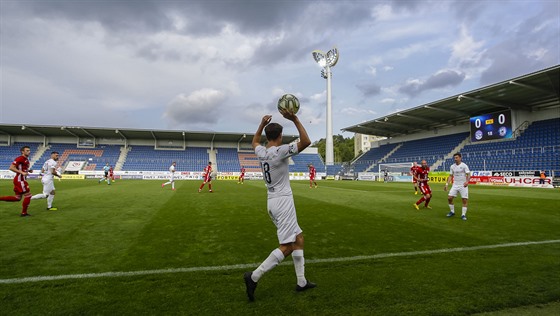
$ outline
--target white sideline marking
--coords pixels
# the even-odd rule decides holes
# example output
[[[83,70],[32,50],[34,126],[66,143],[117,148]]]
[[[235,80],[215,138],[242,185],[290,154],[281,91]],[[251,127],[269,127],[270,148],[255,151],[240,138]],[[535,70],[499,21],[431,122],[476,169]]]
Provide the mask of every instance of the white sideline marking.
[[[250,264],[243,264],[219,266],[194,267],[186,268],[177,268],[149,270],[122,272],[110,272],[79,274],[29,277],[6,279],[0,279],[0,284],[12,284],[36,282],[75,279],[101,278],[104,277],[118,277],[147,275],[168,274],[207,271],[219,271],[247,269],[257,267],[260,263],[252,263]],[[319,259],[310,259],[306,260],[306,264],[356,261],[378,259],[393,257],[414,256],[446,253],[472,251],[486,249],[494,249],[498,248],[560,243],[560,240],[547,240],[543,241],[523,242],[489,245],[468,247],[450,248],[431,250],[391,253],[385,253],[373,255]],[[281,263],[281,265],[292,265],[291,261]]]

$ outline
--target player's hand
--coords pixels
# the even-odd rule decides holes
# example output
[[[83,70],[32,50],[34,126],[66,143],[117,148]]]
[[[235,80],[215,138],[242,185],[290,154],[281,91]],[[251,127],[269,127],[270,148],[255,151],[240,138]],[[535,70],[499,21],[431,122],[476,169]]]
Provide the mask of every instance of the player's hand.
[[[294,121],[298,118],[297,117],[295,113],[294,114],[292,110],[288,110],[283,108],[279,110],[281,111],[280,112],[283,117],[293,122]]]
[[[269,124],[272,118],[272,115],[267,115],[263,116],[263,117],[261,121],[261,126],[263,126],[263,127]]]
[[[465,182],[463,186],[466,187],[468,186],[468,182]]]
[[[31,170],[30,168],[28,171],[28,174],[33,172],[32,168]]]
[[[447,191],[448,188],[446,184],[444,187],[444,191]]]

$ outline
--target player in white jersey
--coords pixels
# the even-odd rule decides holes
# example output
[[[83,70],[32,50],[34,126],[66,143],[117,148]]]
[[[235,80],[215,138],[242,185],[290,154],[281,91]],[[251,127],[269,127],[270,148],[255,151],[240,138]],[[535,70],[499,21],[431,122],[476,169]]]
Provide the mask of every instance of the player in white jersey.
[[[175,160],[169,168],[170,176],[170,180],[167,182],[162,184],[161,186],[162,188],[166,185],[171,184],[173,192],[175,190],[174,181],[175,172],[176,164]]]
[[[51,158],[46,161],[43,165],[41,171],[43,175],[41,180],[43,187],[43,191],[41,194],[37,194],[31,197],[31,200],[38,199],[47,199],[47,210],[58,210],[57,208],[52,206],[54,199],[55,195],[54,176],[61,178],[61,175],[56,168],[58,159],[60,154],[54,150],[51,154]]]
[[[445,185],[444,190],[447,191],[449,183],[452,181],[453,183],[448,195],[448,200],[450,211],[447,215],[447,217],[451,217],[455,215],[453,200],[457,195],[458,192],[461,196],[462,200],[462,214],[461,219],[466,221],[467,219],[466,215],[467,211],[468,197],[468,185],[470,178],[470,172],[469,168],[466,164],[462,162],[462,156],[459,152],[453,155],[455,163],[451,165],[450,170],[450,174]]]
[[[304,259],[304,240],[302,231],[298,224],[295,206],[289,181],[289,157],[297,154],[309,146],[311,142],[305,129],[294,113],[283,110],[281,114],[287,119],[294,123],[299,133],[299,142],[282,145],[282,126],[277,123],[270,123],[272,115],[265,115],[262,119],[257,131],[252,140],[253,147],[262,167],[263,175],[268,192],[267,207],[268,213],[277,228],[277,234],[279,242],[279,247],[273,250],[270,254],[254,271],[245,273],[244,278],[246,286],[246,292],[250,301],[254,301],[254,292],[262,275],[277,266],[285,257],[292,255],[297,279],[296,291],[303,291],[317,286],[305,278]],[[266,148],[260,144],[261,135],[264,128],[268,143]]]

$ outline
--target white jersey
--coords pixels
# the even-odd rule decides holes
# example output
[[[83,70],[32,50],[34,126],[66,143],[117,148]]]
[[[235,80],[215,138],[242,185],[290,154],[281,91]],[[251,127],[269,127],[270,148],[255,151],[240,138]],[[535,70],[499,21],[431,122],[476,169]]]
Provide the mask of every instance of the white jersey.
[[[291,196],[292,192],[289,181],[289,157],[298,154],[297,143],[292,143],[279,146],[278,147],[274,146],[267,148],[260,145],[255,148],[255,152],[261,164],[263,175],[268,191],[268,198],[283,196]]]
[[[52,159],[47,160],[42,167],[42,168],[44,171],[43,180],[45,180],[52,181],[54,177],[52,170],[56,168],[57,163],[55,160],[51,158]]]
[[[172,165],[169,167],[169,171],[172,175],[175,171],[175,166],[173,165]]]
[[[451,165],[450,169],[450,173],[453,177],[453,185],[456,186],[463,186],[466,181],[466,174],[470,174],[470,172],[469,167],[464,163],[462,162],[458,165],[455,163]]]

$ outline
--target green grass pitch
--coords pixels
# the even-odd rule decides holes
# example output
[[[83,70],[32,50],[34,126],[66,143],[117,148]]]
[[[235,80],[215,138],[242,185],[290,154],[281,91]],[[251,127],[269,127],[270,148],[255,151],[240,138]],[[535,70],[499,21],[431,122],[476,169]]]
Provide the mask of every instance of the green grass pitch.
[[[296,280],[290,257],[260,280],[253,304],[247,301],[242,275],[255,268],[277,245],[275,229],[266,212],[266,192],[262,181],[247,181],[243,186],[231,181],[214,181],[214,193],[197,193],[199,181],[178,181],[176,192],[156,181],[118,181],[109,186],[93,180],[64,180],[56,183],[57,193],[55,201],[58,211],[46,211],[46,200],[33,200],[28,211],[33,217],[19,218],[21,203],[0,202],[0,315],[70,314],[123,315],[153,314],[222,315],[453,315],[507,311],[511,308],[530,308],[529,312],[559,314],[560,291],[560,191],[554,190],[470,186],[468,221],[446,217],[448,210],[446,195],[441,184],[433,184],[432,210],[415,210],[411,205],[418,199],[409,183],[384,183],[337,181],[321,181],[318,189],[309,189],[307,181],[292,181],[299,223],[305,234],[306,277],[318,284],[317,288],[301,293],[294,292]],[[12,283],[4,281],[31,277],[174,269],[194,268],[166,273],[79,278]],[[472,247],[527,242],[554,241],[549,243],[468,250]],[[0,195],[12,195],[11,180],[0,181]],[[40,181],[30,181],[33,194],[41,191]],[[461,247],[467,251],[423,253]],[[401,256],[372,257],[373,255],[412,253]],[[460,201],[456,198],[456,208],[460,216]]]

